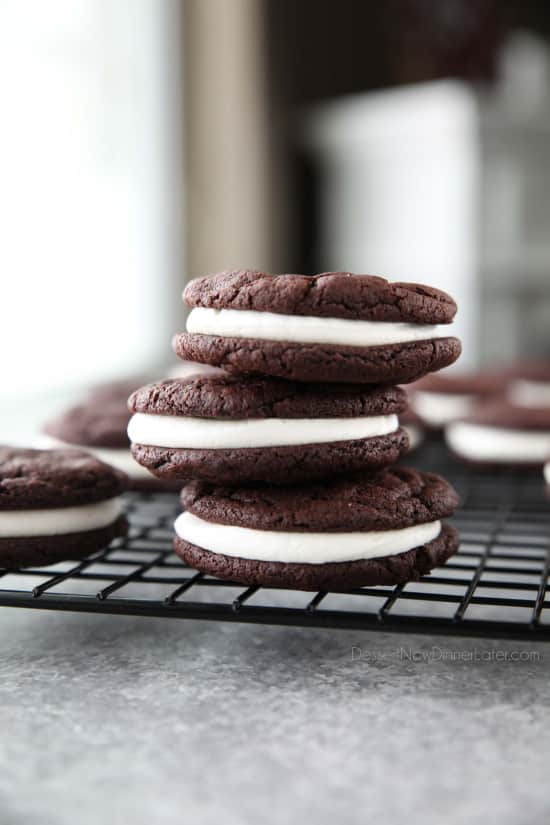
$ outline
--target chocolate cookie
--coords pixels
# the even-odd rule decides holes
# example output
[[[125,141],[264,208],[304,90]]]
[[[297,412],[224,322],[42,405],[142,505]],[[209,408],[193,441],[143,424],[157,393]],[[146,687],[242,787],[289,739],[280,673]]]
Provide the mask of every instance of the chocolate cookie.
[[[478,405],[468,416],[447,426],[445,436],[448,445],[458,457],[470,463],[490,468],[502,466],[540,468],[550,454],[550,407],[523,407],[504,399],[496,399]]]
[[[264,374],[299,381],[347,383],[406,383],[451,364],[458,358],[461,348],[459,340],[444,333],[435,325],[451,323],[457,310],[453,299],[442,291],[417,284],[391,283],[380,277],[338,272],[313,276],[293,275],[272,275],[251,271],[235,271],[197,279],[184,290],[184,302],[192,308],[187,324],[187,333],[176,336],[173,343],[176,354],[181,358],[206,363],[237,373]]]
[[[61,560],[79,558],[108,545],[112,539],[125,534],[127,528],[120,497],[126,486],[126,479],[122,474],[88,454],[75,450],[37,450],[0,447],[0,567],[7,568],[54,563]]]
[[[119,399],[113,400],[101,399],[93,403],[84,403],[72,407],[55,419],[46,423],[44,427],[45,433],[66,443],[86,447],[127,448],[129,443],[127,433],[127,428],[129,417],[125,404]]]
[[[126,401],[128,395],[126,382],[113,385],[105,385],[97,391],[93,391],[86,401],[70,408],[56,418],[46,423],[43,429],[47,436],[40,445],[53,448],[74,447],[87,451],[102,461],[106,462],[127,475],[131,489],[147,491],[153,491],[162,489],[179,490],[180,486],[160,481],[152,475],[132,457],[127,430],[130,415],[127,408]]]
[[[497,369],[465,373],[445,373],[426,376],[408,387],[410,407],[428,429],[439,430],[452,421],[459,419],[469,414],[478,402],[504,394],[509,384],[509,377],[506,371]]]
[[[197,479],[219,483],[236,484],[258,482],[291,483],[367,469],[375,470],[395,462],[407,446],[407,438],[396,417],[406,406],[405,392],[395,387],[368,387],[340,385],[308,385],[267,378],[239,377],[221,373],[168,380],[141,388],[129,398],[129,408],[134,414],[128,427],[134,458],[162,479]]]
[[[182,502],[186,510],[175,522],[175,552],[188,564],[203,572],[244,584],[311,590],[342,590],[365,586],[397,584],[417,579],[442,563],[458,549],[458,533],[452,528],[439,522],[440,518],[451,515],[458,504],[458,496],[442,477],[405,468],[396,468],[370,476],[359,475],[314,485],[295,487],[227,488],[196,482],[189,484],[182,492]]]

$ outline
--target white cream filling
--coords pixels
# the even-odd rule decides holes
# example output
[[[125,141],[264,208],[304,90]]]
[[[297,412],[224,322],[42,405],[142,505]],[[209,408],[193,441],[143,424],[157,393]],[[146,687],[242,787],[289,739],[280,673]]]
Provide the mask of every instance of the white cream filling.
[[[221,376],[227,374],[223,369],[209,365],[197,363],[183,360],[178,364],[171,366],[168,371],[169,378],[184,378],[204,376]]]
[[[49,536],[88,531],[101,528],[111,524],[118,518],[122,511],[122,499],[118,497],[91,504],[69,507],[38,510],[0,511],[0,538]]]
[[[309,316],[287,315],[277,313],[196,307],[189,314],[186,327],[188,332],[219,336],[302,343],[313,343],[366,347],[419,341],[452,335],[452,331],[441,333],[438,326],[398,322],[381,322]]]
[[[414,424],[402,424],[403,427],[407,433],[409,440],[409,450],[413,450],[417,448],[423,439],[423,433],[420,427]]]
[[[397,555],[432,541],[440,534],[442,524],[438,521],[395,530],[362,532],[312,533],[259,530],[210,522],[201,519],[189,512],[184,512],[177,519],[174,526],[177,535],[190,543],[209,551],[229,556],[262,561],[317,564],[352,561]]]
[[[458,454],[468,459],[486,461],[504,462],[511,461],[521,463],[543,462],[550,454],[550,432],[530,431],[522,431],[461,422],[456,422],[447,427],[445,433],[447,444]]]
[[[347,418],[293,419],[279,418],[225,420],[178,416],[171,416],[137,413],[129,421],[128,436],[133,443],[163,447],[218,449],[286,446],[354,440],[385,435],[396,431],[399,425],[396,414]]]
[[[512,402],[520,406],[527,407],[550,407],[550,382],[536,382],[522,379],[513,382],[509,390],[509,397]]]
[[[547,462],[544,466],[543,472],[544,476],[544,478],[547,484],[550,485],[550,462]]]
[[[137,480],[143,479],[152,480],[154,478],[150,472],[135,461],[129,449],[123,448],[112,448],[94,447],[87,445],[81,445],[69,443],[49,436],[45,436],[39,440],[41,448],[48,449],[69,448],[82,450],[126,474],[129,478]]]
[[[427,424],[433,427],[441,427],[450,422],[467,415],[470,411],[475,400],[475,396],[467,394],[452,394],[423,391],[415,391],[411,396],[410,401],[412,408]]]

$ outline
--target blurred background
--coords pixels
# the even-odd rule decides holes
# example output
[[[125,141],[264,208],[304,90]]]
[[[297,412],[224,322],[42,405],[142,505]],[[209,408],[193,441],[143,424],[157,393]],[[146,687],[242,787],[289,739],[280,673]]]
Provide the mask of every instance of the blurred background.
[[[187,278],[225,268],[257,268],[277,272],[353,271],[433,284],[452,293],[460,305],[457,327],[465,345],[461,368],[550,355],[550,6],[533,0],[387,0],[382,4],[357,0],[114,0],[1,0],[0,9],[2,117],[0,165],[3,238],[0,251],[4,301],[0,331],[3,410],[25,412],[27,398],[61,396],[92,382],[165,369],[173,362],[169,338],[185,324],[180,292]]]

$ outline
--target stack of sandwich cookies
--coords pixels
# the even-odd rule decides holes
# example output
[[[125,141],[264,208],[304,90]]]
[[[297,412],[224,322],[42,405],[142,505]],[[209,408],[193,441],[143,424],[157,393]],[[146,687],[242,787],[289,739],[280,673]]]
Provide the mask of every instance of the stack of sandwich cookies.
[[[445,431],[445,438],[450,449],[460,458],[469,463],[488,468],[507,466],[519,469],[524,468],[541,468],[550,454],[550,406],[528,407],[514,404],[505,398],[501,398],[479,405],[466,417],[449,425]]]
[[[186,332],[175,337],[174,348],[178,357],[223,369],[226,373],[151,384],[134,393],[128,402],[133,415],[129,426],[133,455],[159,477],[195,479],[182,490],[183,513],[176,521],[175,551],[185,563],[205,573],[244,584],[312,590],[340,590],[376,584],[390,585],[416,579],[447,560],[458,548],[457,532],[439,520],[451,515],[457,504],[457,494],[443,478],[402,468],[388,469],[406,449],[408,439],[397,419],[407,409],[403,390],[394,384],[411,382],[454,362],[460,353],[460,342],[445,331],[457,312],[453,298],[438,290],[415,284],[391,283],[378,277],[336,273],[276,276],[240,270],[197,279],[184,291],[184,300],[191,309]]]
[[[258,378],[221,374],[168,380],[139,389],[128,399],[132,416],[128,429],[134,458],[159,478],[177,480],[192,478],[222,484],[265,482],[288,484],[364,470],[376,470],[394,463],[408,447],[407,435],[399,425],[398,416],[406,407],[406,396],[400,388],[295,383],[269,378]]]
[[[314,276],[292,275],[276,276],[254,271],[234,271],[193,280],[184,291],[184,301],[192,309],[187,322],[187,333],[175,336],[174,349],[179,357],[220,367],[231,372],[261,374],[299,381],[381,384],[407,383],[454,363],[461,351],[460,341],[446,331],[456,312],[456,304],[447,293],[423,285],[389,282],[379,277],[338,272]]]
[[[50,564],[67,559],[76,559],[107,546],[111,540],[126,533],[127,523],[122,511],[121,493],[126,489],[126,479],[122,474],[88,454],[73,450],[38,450],[1,447],[0,452],[0,567],[9,569]]]
[[[257,487],[229,488],[198,482],[190,483],[182,492],[182,502],[186,510],[175,522],[175,552],[190,566],[217,577],[253,585],[311,590],[345,590],[355,587],[398,584],[417,579],[443,563],[459,548],[457,531],[439,520],[453,513],[458,503],[456,493],[445,480],[434,474],[399,468],[368,476],[364,475],[297,487]]]

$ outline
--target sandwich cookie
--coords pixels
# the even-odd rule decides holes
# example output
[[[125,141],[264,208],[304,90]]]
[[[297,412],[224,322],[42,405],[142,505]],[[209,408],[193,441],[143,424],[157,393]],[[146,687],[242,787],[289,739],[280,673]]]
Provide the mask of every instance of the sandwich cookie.
[[[508,395],[511,402],[522,407],[550,407],[550,361],[540,361],[521,364],[512,367],[510,371],[511,375]]]
[[[364,475],[293,488],[273,487],[226,488],[193,481],[182,490],[181,499],[186,510],[175,522],[175,551],[186,564],[205,573],[244,584],[310,590],[345,590],[362,586],[393,585],[418,579],[446,561],[458,548],[458,534],[454,528],[441,523],[440,519],[452,514],[459,500],[452,487],[439,476],[404,468],[397,468],[369,476]]]
[[[198,479],[215,483],[235,484],[265,481],[279,484],[297,482],[367,469],[375,470],[395,462],[408,446],[407,436],[399,425],[398,414],[406,407],[406,396],[401,388],[339,385],[318,385],[293,383],[271,378],[240,377],[224,373],[169,380],[143,387],[132,394],[128,403],[133,414],[128,429],[134,459],[162,479]]]
[[[508,384],[508,378],[503,372],[480,372],[465,374],[445,374],[429,375],[409,387],[409,402],[412,410],[429,429],[436,430],[442,429],[446,424],[468,415],[479,401],[492,398],[504,392]]]
[[[183,294],[184,302],[192,309],[187,321],[187,333],[176,335],[173,342],[176,354],[181,358],[210,364],[237,373],[264,374],[298,381],[356,383],[406,383],[454,363],[461,351],[460,341],[444,329],[454,318],[456,305],[452,298],[440,290],[412,283],[391,283],[380,277],[339,272],[313,276],[295,275],[273,275],[246,270],[222,273],[197,279],[188,284]]]
[[[13,568],[51,564],[66,559],[76,559],[105,547],[116,537],[125,535],[128,525],[122,511],[121,495],[126,485],[126,479],[122,474],[88,454],[75,450],[37,450],[0,447],[0,568]]]
[[[467,418],[448,425],[445,431],[445,437],[448,445],[458,457],[481,466],[491,467],[508,465],[516,468],[534,466],[542,466],[550,453],[550,407],[524,407],[515,405],[503,398],[479,404]]]
[[[120,391],[115,389],[109,394],[107,387],[97,396],[92,395],[87,402],[72,407],[64,413],[44,426],[45,439],[41,439],[40,446],[51,448],[75,447],[89,453],[127,475],[130,487],[135,490],[154,491],[165,487],[132,457],[127,431],[130,415],[126,407],[127,387],[120,385]],[[174,485],[169,485],[169,489],[174,489]]]

